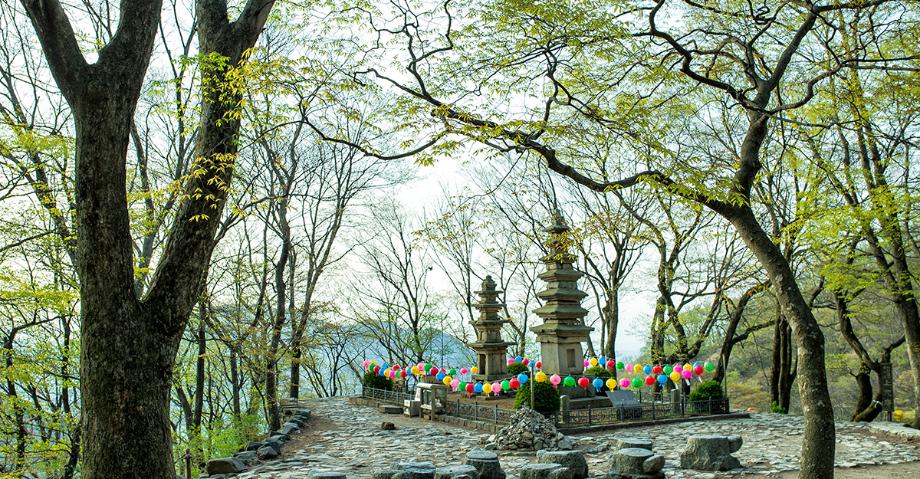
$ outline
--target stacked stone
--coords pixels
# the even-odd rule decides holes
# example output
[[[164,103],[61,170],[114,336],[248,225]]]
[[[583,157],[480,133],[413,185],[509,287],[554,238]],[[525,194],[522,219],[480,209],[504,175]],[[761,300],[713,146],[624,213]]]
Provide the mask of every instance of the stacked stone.
[[[299,432],[309,419],[311,415],[311,411],[307,409],[299,409],[294,411],[288,420],[279,430],[271,432],[266,440],[250,442],[244,450],[226,458],[217,458],[209,460],[206,466],[207,474],[212,477],[218,477],[223,474],[236,474],[244,471],[250,466],[256,464],[260,460],[265,461],[277,458],[280,454],[283,446],[289,439],[291,435]]]
[[[556,430],[555,425],[539,412],[526,408],[522,408],[513,415],[509,424],[489,439],[485,448],[499,450],[542,450],[571,449],[574,443]]]
[[[624,448],[615,452],[612,459],[610,472],[607,476],[608,479],[662,479],[665,477],[662,471],[665,464],[665,458],[660,455],[656,455],[651,451],[647,449],[637,448]]]

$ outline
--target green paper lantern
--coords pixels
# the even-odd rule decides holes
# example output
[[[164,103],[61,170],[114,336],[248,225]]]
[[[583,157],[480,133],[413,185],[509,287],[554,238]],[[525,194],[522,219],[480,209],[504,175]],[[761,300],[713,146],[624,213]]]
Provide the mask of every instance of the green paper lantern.
[[[618,361],[616,364],[616,369],[621,370],[623,370],[625,367],[624,363],[622,361]]]
[[[704,369],[708,372],[713,372],[716,368],[714,364],[710,362],[706,362],[704,365]]]
[[[563,385],[567,387],[574,387],[576,386],[576,382],[575,378],[570,375],[564,379]]]
[[[663,369],[665,375],[670,375],[673,370],[673,367],[670,365],[666,365]]]

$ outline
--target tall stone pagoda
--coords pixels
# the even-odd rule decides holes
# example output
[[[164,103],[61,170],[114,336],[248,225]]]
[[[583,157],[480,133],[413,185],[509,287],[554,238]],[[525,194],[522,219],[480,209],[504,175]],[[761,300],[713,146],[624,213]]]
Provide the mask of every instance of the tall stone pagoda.
[[[583,319],[588,312],[579,304],[588,295],[578,288],[577,282],[584,274],[574,269],[575,256],[569,253],[566,234],[570,229],[558,211],[553,214],[553,225],[546,230],[551,235],[548,243],[549,252],[542,260],[546,266],[546,270],[538,276],[547,283],[545,289],[537,294],[544,301],[544,305],[532,311],[544,322],[529,329],[534,332],[541,347],[541,357],[544,371],[550,374],[557,373],[561,376],[582,374],[584,357],[582,343],[588,341],[590,332],[594,329],[583,324]]]
[[[478,373],[473,376],[475,380],[490,381],[504,378],[507,372],[506,363],[507,347],[513,343],[503,341],[501,332],[502,327],[507,321],[500,318],[498,313],[504,305],[497,300],[500,291],[496,290],[496,284],[490,276],[486,276],[481,285],[481,291],[476,292],[480,298],[478,303],[474,305],[480,312],[480,318],[472,323],[478,340],[470,345],[477,355]]]

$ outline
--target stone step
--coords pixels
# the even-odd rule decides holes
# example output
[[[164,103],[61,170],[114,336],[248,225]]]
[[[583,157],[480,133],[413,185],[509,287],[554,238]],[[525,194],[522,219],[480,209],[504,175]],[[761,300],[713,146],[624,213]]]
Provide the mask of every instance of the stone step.
[[[383,404],[378,406],[378,410],[383,413],[388,414],[403,414],[403,408],[399,406],[393,405]]]

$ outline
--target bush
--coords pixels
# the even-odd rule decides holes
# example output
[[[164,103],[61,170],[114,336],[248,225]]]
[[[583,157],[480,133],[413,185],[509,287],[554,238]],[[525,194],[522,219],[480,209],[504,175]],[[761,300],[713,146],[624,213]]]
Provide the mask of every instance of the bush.
[[[393,382],[391,379],[378,375],[371,370],[366,372],[362,380],[362,384],[366,387],[370,388],[386,390],[393,390]]]
[[[529,377],[529,367],[520,362],[516,362],[511,364],[507,366],[507,371],[509,375],[517,375],[521,373],[527,374]]]
[[[607,378],[612,377],[612,373],[603,366],[596,366],[590,367],[586,369],[584,374],[587,376],[593,376],[602,378],[606,379]]]
[[[784,408],[778,403],[778,402],[774,401],[771,404],[771,411],[772,413],[783,414],[788,414],[788,411]]]
[[[538,412],[547,415],[558,411],[560,407],[560,396],[558,391],[547,382],[541,383],[536,383],[533,381],[528,381],[519,388],[516,394],[515,403],[515,409],[519,409],[523,407],[530,407]],[[531,407],[531,385],[535,385],[534,392],[534,399],[535,405]]]
[[[722,399],[724,396],[721,383],[714,381],[707,381],[702,383],[691,391],[689,397],[690,401],[703,401],[711,399]]]

